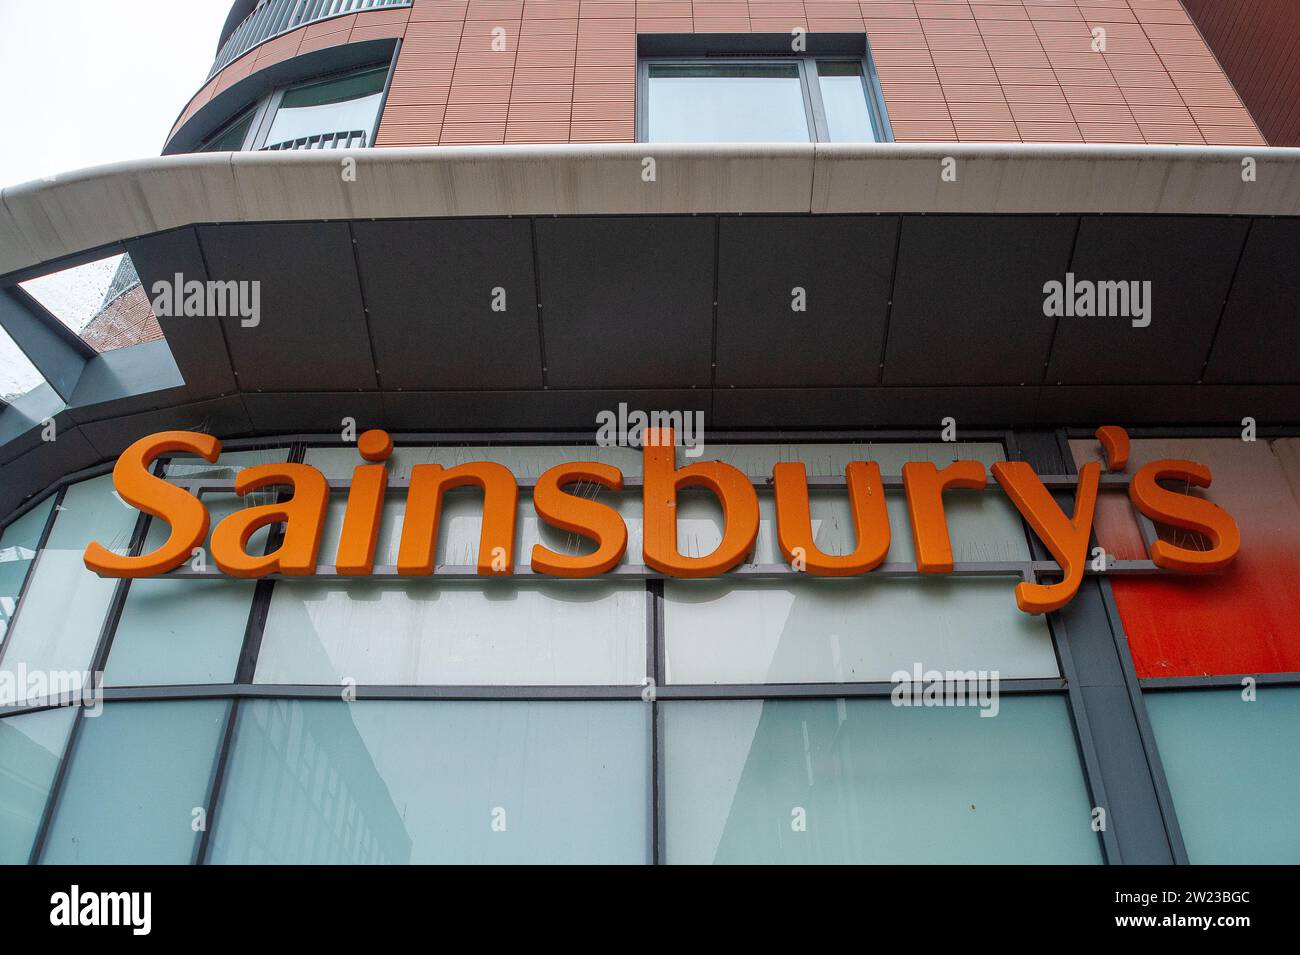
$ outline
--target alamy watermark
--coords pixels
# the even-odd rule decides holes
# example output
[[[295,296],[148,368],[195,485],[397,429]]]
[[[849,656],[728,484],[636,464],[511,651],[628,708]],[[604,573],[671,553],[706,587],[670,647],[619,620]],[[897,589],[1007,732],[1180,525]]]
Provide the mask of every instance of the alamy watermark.
[[[1067,271],[1064,282],[1052,279],[1043,285],[1044,300],[1043,314],[1048,317],[1119,317],[1131,319],[1131,327],[1144,328],[1150,325],[1152,310],[1152,282],[1135,280],[1097,281],[1076,278],[1074,273]]]
[[[102,672],[30,670],[20,661],[16,666],[0,670],[0,706],[12,706],[38,701],[60,706],[81,705],[89,717],[98,716],[102,711]]]
[[[183,274],[177,273],[172,281],[160,280],[153,284],[151,304],[156,317],[206,317],[215,318],[238,317],[243,328],[254,328],[260,324],[260,281],[213,281],[185,280]]]
[[[602,410],[596,416],[596,444],[601,447],[641,447],[646,429],[673,428],[674,443],[685,448],[684,455],[690,458],[699,457],[704,451],[704,411],[655,411],[629,410],[627,403],[621,402],[616,410]]]
[[[985,671],[923,670],[922,663],[913,663],[912,671],[900,670],[891,675],[891,700],[893,705],[903,707],[972,706],[980,709],[980,717],[997,717],[999,708],[1000,671]]]

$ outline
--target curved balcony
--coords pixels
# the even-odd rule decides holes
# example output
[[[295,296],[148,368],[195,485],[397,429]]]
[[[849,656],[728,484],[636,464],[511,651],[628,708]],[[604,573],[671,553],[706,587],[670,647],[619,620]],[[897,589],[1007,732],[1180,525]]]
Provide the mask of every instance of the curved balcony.
[[[240,56],[263,42],[311,23],[337,16],[371,10],[411,6],[413,0],[265,0],[236,27],[221,47],[209,75],[209,79]]]

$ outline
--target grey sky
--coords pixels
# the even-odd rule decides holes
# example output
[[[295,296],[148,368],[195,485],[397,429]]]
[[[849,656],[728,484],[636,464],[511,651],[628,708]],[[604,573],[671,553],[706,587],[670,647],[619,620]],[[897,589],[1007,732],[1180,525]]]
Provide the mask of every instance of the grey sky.
[[[0,187],[116,160],[157,156],[168,131],[187,101],[202,86],[215,55],[217,39],[233,0],[0,0],[0,122],[13,135],[0,153]]]

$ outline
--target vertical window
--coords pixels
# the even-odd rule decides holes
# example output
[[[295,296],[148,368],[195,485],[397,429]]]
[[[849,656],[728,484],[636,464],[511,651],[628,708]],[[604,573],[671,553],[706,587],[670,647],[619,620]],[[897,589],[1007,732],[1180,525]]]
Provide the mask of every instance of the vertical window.
[[[196,810],[205,812],[215,761],[229,703],[218,700],[108,703],[98,715],[84,715],[40,860],[47,864],[186,864],[192,861],[201,830],[195,826]]]
[[[642,106],[640,140],[663,143],[726,143],[873,142],[885,140],[882,99],[875,92],[867,62],[864,58],[825,58],[806,56],[745,59],[650,59],[643,61],[640,78]]]
[[[24,864],[28,862],[53,781],[61,760],[69,729],[77,710],[71,707],[60,707],[52,709],[0,719],[0,865]]]
[[[6,527],[0,537],[0,648],[2,648],[29,570],[35,558],[42,534],[53,506],[55,496],[51,495],[48,499]]]
[[[1294,864],[1300,861],[1300,817],[1294,804],[1300,785],[1300,687],[1259,686],[1254,700],[1244,700],[1241,688],[1146,692],[1144,697],[1190,863],[1196,864]]]
[[[996,718],[984,718],[972,707],[897,707],[888,699],[664,703],[666,858],[671,863],[1096,863],[1101,861],[1066,704],[1061,696],[1002,696]]]
[[[231,760],[217,813],[210,860],[217,863],[344,864],[461,863],[640,863],[648,857],[648,707],[640,702],[433,702],[256,700],[241,705]]]
[[[321,148],[335,146],[369,146],[381,102],[388,71],[385,67],[362,71],[338,78],[296,86],[285,91],[274,111],[274,117],[265,138],[265,149]]]
[[[256,114],[256,109],[250,109],[244,115],[228,125],[200,147],[198,151],[203,152],[242,151]]]

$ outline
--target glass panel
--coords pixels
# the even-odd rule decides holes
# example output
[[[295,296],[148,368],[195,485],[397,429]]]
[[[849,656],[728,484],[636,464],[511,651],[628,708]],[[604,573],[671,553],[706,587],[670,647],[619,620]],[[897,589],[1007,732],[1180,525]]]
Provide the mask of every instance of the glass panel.
[[[872,142],[876,140],[861,64],[853,62],[824,61],[817,63],[820,90],[831,142]]]
[[[52,494],[49,498],[6,527],[0,538],[0,647],[2,647],[11,620],[15,613],[22,587],[35,556],[42,534],[56,496]]]
[[[1300,688],[1260,686],[1255,701],[1244,701],[1240,689],[1146,692],[1145,700],[1190,862],[1197,864],[1295,864],[1300,862],[1300,818],[1294,806],[1300,785]]]
[[[646,656],[646,595],[640,581],[494,581],[461,583],[418,579],[382,581],[280,581],[274,589],[258,660],[257,683],[337,684],[348,678],[362,685],[492,684],[557,685],[573,684],[634,685],[644,679]],[[415,448],[395,451],[391,471],[408,477],[412,464],[432,457],[449,466],[469,460],[502,460],[519,477],[537,474],[558,462],[596,458],[590,448],[435,449]],[[438,562],[466,565],[475,563],[481,525],[482,494],[469,489],[448,492],[439,526]],[[516,564],[527,565],[533,545],[540,542],[559,552],[589,551],[588,542],[548,527],[536,517],[526,493],[521,495],[516,534]],[[376,553],[377,564],[395,564],[405,508],[404,494],[394,494],[385,506]],[[602,492],[592,496],[619,508],[629,529],[629,552],[639,560],[641,528],[639,494]],[[354,449],[310,449],[305,459],[331,477],[349,478],[359,459]],[[344,495],[332,500],[322,541],[321,563],[333,563],[342,524]],[[611,458],[639,460],[635,453],[612,448]]]
[[[195,809],[205,809],[218,745],[223,734],[228,705],[225,700],[106,703],[100,715],[83,721],[40,861],[47,864],[186,864],[191,862],[200,835],[195,826]]]
[[[863,577],[838,580],[742,581],[735,578],[704,581],[669,580],[664,583],[665,650],[669,683],[887,682],[895,671],[912,669],[997,670],[1003,679],[1058,676],[1058,666],[1046,618],[1020,613],[1014,599],[1015,578],[886,579]],[[848,460],[877,460],[884,475],[897,475],[907,460],[932,460],[940,467],[960,457],[991,463],[1002,458],[1000,446],[990,444],[937,445],[711,446],[706,455],[729,461],[754,476],[769,473],[776,460],[805,460],[811,475],[841,475]],[[981,492],[958,490],[945,495],[945,510],[956,561],[1024,561],[1031,557],[1022,525],[1011,502],[991,488]],[[709,553],[721,539],[721,510],[709,494],[682,493],[678,510],[679,547],[692,557]],[[846,491],[811,493],[810,498],[816,544],[828,553],[847,553],[857,545]],[[892,491],[886,496],[891,528],[890,562],[912,562],[915,557],[904,493]],[[783,563],[777,542],[772,494],[760,493],[760,531],[753,562]]]
[[[810,133],[798,65],[790,62],[758,64],[650,64],[648,83],[648,142],[810,142]]]
[[[211,861],[223,863],[639,863],[647,860],[649,707],[639,702],[361,702],[257,700],[242,705],[211,845]]]
[[[1300,587],[1282,584],[1300,579],[1300,501],[1294,493],[1285,446],[1265,440],[1246,442],[1236,438],[1163,438],[1132,440],[1128,470],[1130,475],[1149,462],[1162,459],[1190,459],[1210,468],[1213,484],[1204,490],[1179,486],[1172,489],[1214,502],[1231,514],[1240,528],[1242,545],[1234,561],[1222,572],[1206,575],[1115,576],[1111,584],[1139,677],[1190,676],[1300,671],[1300,627]],[[1127,493],[1100,494],[1095,524],[1096,538],[1109,554],[1124,560],[1148,558]],[[1077,463],[1100,459],[1100,445],[1093,439],[1070,442]],[[1198,546],[1186,531],[1162,525],[1160,536],[1183,547]]]
[[[223,576],[212,580],[132,580],[113,642],[105,672],[105,684],[112,686],[223,683],[234,680],[256,583]],[[189,477],[214,476],[231,479],[244,467],[286,459],[286,449],[224,453],[215,467],[202,461],[178,460],[170,465],[168,475]],[[269,495],[256,492],[242,499],[230,494],[204,494],[203,499],[211,514],[213,527],[240,507],[266,503]],[[161,545],[171,530],[165,522],[152,519],[146,539],[146,551]],[[248,545],[249,553],[263,552],[270,529],[265,527],[254,534]]]
[[[268,146],[308,136],[333,132],[362,131],[368,136],[374,125],[387,75],[387,68],[379,68],[337,79],[295,88],[285,93],[266,140]]]
[[[10,404],[44,384],[44,378],[4,329],[0,327],[0,401]]]
[[[28,860],[76,710],[73,706],[53,709],[10,717],[0,721],[0,865],[25,864]]]
[[[663,704],[667,860],[678,863],[1097,863],[1101,859],[1066,703],[1061,696],[1002,696],[996,718],[982,718],[978,709],[963,707],[904,708],[884,699]]]
[[[239,151],[243,149],[244,143],[255,114],[255,110],[249,110],[244,116],[237,120],[201,147],[200,152]]]
[[[77,266],[21,283],[22,287],[58,320],[98,352],[102,353],[131,345],[162,340],[163,336],[149,298],[128,255],[120,254]]]
[[[104,618],[118,581],[93,574],[84,566],[83,553],[92,539],[115,553],[127,553],[138,512],[115,495],[110,474],[68,487],[61,503],[46,548],[38,554],[26,596],[13,624],[3,663],[4,670],[16,673],[38,671],[51,675],[88,672],[103,626]]]

